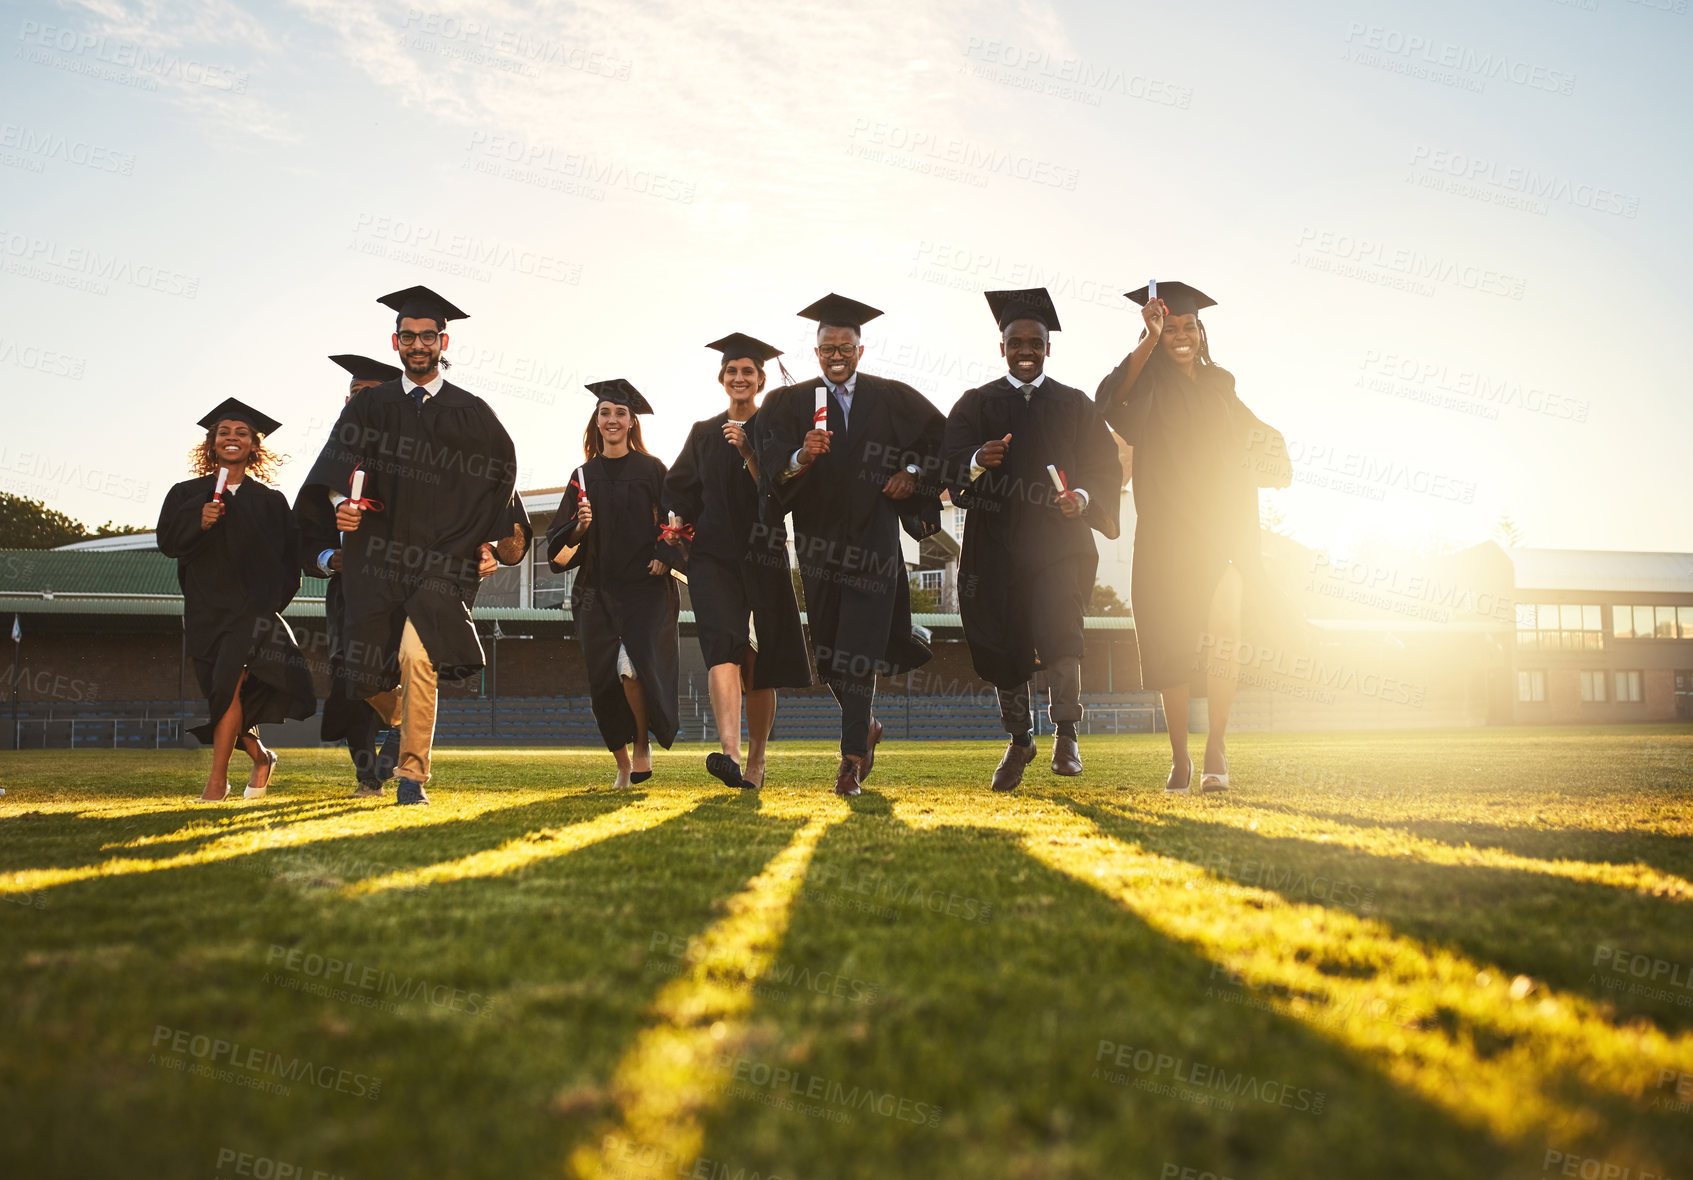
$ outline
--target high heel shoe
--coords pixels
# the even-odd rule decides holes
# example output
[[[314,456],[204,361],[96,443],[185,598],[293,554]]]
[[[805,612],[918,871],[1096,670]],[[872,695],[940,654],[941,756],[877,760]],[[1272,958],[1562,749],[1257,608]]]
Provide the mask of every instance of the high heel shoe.
[[[264,798],[268,789],[268,785],[278,761],[278,755],[273,751],[266,748],[267,763],[265,769],[265,780],[264,785],[255,786],[254,782],[258,776],[259,771],[256,765],[243,794],[244,799],[257,799]]]
[[[1188,765],[1188,770],[1179,787],[1170,785],[1168,781],[1165,790],[1165,794],[1176,795],[1189,795],[1193,774],[1193,765],[1190,759]],[[1173,763],[1172,772],[1175,768]]]

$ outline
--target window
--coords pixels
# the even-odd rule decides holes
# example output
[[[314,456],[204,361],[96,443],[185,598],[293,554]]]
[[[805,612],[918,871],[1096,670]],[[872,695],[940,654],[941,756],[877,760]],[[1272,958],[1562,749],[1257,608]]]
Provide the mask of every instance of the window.
[[[1615,676],[1615,700],[1620,703],[1638,703],[1642,700],[1641,687],[1641,672],[1634,670],[1629,671],[1616,671]]]
[[[1693,639],[1693,606],[1614,605],[1612,609],[1614,635],[1618,638]]]
[[[1518,647],[1550,651],[1559,650],[1601,650],[1603,646],[1603,610],[1598,604],[1533,604],[1519,603],[1516,607]]]
[[[1617,638],[1634,638],[1631,608],[1625,605],[1613,605],[1612,609],[1613,621],[1613,635]]]
[[[1522,702],[1538,703],[1545,701],[1545,673],[1540,670],[1520,670],[1518,676],[1518,700]]]
[[[1656,607],[1656,623],[1655,636],[1659,638],[1676,638],[1676,607],[1660,605]]]
[[[916,571],[912,579],[913,585],[924,590],[937,593],[944,590],[945,570],[921,570]]]
[[[1607,700],[1606,686],[1607,674],[1604,670],[1581,670],[1580,675],[1582,701],[1586,702],[1601,703]]]

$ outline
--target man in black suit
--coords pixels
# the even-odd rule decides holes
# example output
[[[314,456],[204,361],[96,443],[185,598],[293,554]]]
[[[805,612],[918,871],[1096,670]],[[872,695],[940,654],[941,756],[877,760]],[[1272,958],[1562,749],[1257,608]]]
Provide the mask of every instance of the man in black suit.
[[[392,345],[405,365],[400,379],[374,386],[348,402],[301,490],[330,497],[343,540],[342,561],[348,640],[344,668],[349,684],[400,729],[396,804],[426,804],[439,678],[458,679],[481,670],[485,657],[470,614],[481,578],[524,558],[531,533],[516,492],[515,447],[488,404],[445,379],[446,325],[466,314],[426,287],[413,287],[379,299],[397,313]]]
[[[1035,753],[1029,678],[1038,667],[1046,671],[1050,691],[1050,717],[1056,729],[1051,769],[1067,777],[1082,773],[1076,725],[1082,719],[1080,665],[1083,649],[1083,616],[1098,566],[1093,531],[1115,539],[1123,477],[1115,444],[1091,397],[1047,377],[1043,369],[1059,319],[1047,290],[1040,288],[985,293],[999,328],[1008,375],[962,395],[947,417],[944,466],[953,503],[967,512],[959,580],[962,623],[977,674],[997,687],[1002,723],[1011,739],[991,782],[994,791],[1014,791]]]
[[[901,527],[918,540],[939,530],[938,469],[944,419],[937,409],[909,385],[859,372],[862,326],[882,312],[833,293],[798,314],[818,322],[816,350],[823,376],[770,392],[757,418],[760,483],[781,511],[793,513],[795,543],[816,667],[842,707],[840,759],[835,786],[838,795],[856,795],[872,768],[882,728],[872,717],[876,675],[894,675],[926,663],[932,654],[911,626],[908,579],[899,538]]]

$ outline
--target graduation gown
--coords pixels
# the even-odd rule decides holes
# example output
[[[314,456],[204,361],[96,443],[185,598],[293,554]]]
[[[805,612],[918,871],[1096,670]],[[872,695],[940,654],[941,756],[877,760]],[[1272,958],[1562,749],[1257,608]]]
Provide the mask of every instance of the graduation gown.
[[[829,396],[827,428],[834,432],[830,451],[790,478],[782,478],[810,428],[821,377],[769,392],[757,417],[761,489],[768,495],[766,522],[791,511],[813,652],[821,675],[828,666],[853,666],[889,676],[924,665],[932,656],[927,644],[912,634],[908,581],[899,538],[901,527],[919,541],[939,530],[940,454],[945,422],[939,411],[911,386],[859,372],[847,424],[836,398]],[[917,492],[902,502],[881,494],[883,485],[910,462],[922,468]],[[841,600],[844,592],[870,599],[875,604],[853,612],[851,625],[842,624]]]
[[[689,591],[706,665],[738,663],[751,638],[746,621],[749,609],[758,644],[751,689],[802,687],[811,685],[810,662],[791,577],[781,513],[772,508],[766,525],[760,490],[736,448],[722,437],[728,410],[694,425],[665,480],[665,508],[693,526],[694,534],[688,550]],[[757,413],[743,425],[750,445],[756,445]]]
[[[1137,515],[1131,593],[1143,688],[1160,689],[1188,684],[1193,695],[1205,695],[1205,655],[1201,647],[1216,586],[1229,564],[1236,565],[1243,579],[1243,633],[1261,631],[1285,612],[1262,567],[1257,487],[1284,484],[1291,474],[1284,454],[1268,454],[1264,440],[1280,436],[1255,416],[1236,395],[1234,376],[1217,365],[1197,365],[1191,382],[1161,351],[1155,351],[1126,397],[1119,387],[1127,372],[1127,360],[1103,380],[1096,396],[1107,421],[1133,450],[1132,488]]]
[[[243,722],[248,733],[260,724],[312,717],[318,705],[304,658],[281,614],[300,588],[299,537],[285,496],[248,475],[236,489],[224,493],[225,515],[207,531],[200,528],[200,514],[215,490],[216,476],[203,476],[176,484],[168,491],[157,525],[156,542],[160,552],[177,559],[179,584],[183,590],[185,642],[210,710],[210,720],[189,730],[202,742],[210,745],[216,725],[228,710],[240,682]]]
[[[961,620],[977,674],[997,686],[1011,688],[1025,683],[1040,664],[1083,654],[1083,614],[1094,584],[1098,560],[1093,531],[1111,539],[1118,535],[1118,513],[1123,477],[1115,445],[1092,400],[1081,391],[1048,378],[1028,398],[1006,377],[964,393],[948,415],[945,438],[945,466],[954,504],[967,512],[959,574]],[[1076,521],[1063,518],[1046,465],[1058,467],[1068,485],[1088,492],[1088,510]],[[971,458],[983,444],[1009,435],[1013,437],[1003,464],[970,479]]]
[[[632,451],[620,460],[591,459],[581,466],[594,517],[579,545],[571,547],[566,540],[575,529],[581,490],[572,484],[565,491],[547,538],[548,558],[555,570],[577,570],[571,591],[572,610],[584,654],[595,719],[608,749],[616,750],[639,739],[616,665],[620,645],[626,649],[644,690],[649,733],[666,750],[673,744],[679,725],[679,594],[673,577],[648,573],[648,564],[655,558],[674,568],[684,564],[681,551],[658,539],[666,466],[654,456]]]
[[[457,679],[481,669],[485,657],[469,613],[479,586],[479,548],[482,543],[501,542],[500,559],[509,563],[513,553],[511,511],[517,471],[514,446],[490,406],[449,381],[419,409],[397,379],[363,391],[347,403],[300,494],[349,493],[352,471],[361,467],[367,476],[363,496],[384,506],[364,512],[359,530],[345,535],[342,553],[348,684],[363,697],[398,685],[397,650],[405,622],[411,621],[442,678]]]

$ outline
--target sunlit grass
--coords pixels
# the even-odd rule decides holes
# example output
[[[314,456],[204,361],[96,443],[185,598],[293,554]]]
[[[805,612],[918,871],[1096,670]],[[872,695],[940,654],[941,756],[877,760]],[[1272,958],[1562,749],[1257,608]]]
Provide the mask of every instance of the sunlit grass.
[[[197,806],[204,754],[0,754],[0,992],[9,1134],[0,1138],[0,1174],[213,1174],[222,1146],[350,1177],[415,1175],[1160,1176],[1168,1164],[1237,1177],[1541,1175],[1548,1150],[1646,1172],[1693,1159],[1693,828],[1688,729],[1665,728],[1236,736],[1229,796],[1170,798],[1160,792],[1168,752],[1157,738],[1084,739],[1085,777],[1059,780],[1038,760],[1017,796],[985,790],[999,749],[990,743],[888,743],[862,799],[836,799],[825,743],[780,744],[764,791],[732,795],[703,773],[699,747],[659,754],[652,782],[618,793],[603,750],[440,751],[428,809],[350,800],[344,753],[291,750],[266,801]],[[150,1040],[162,1025],[381,1075],[379,1103],[309,1088],[272,1096],[151,1066]],[[1103,1045],[1125,1044],[1326,1096],[1320,1112],[1215,1102],[1096,1076]],[[840,1092],[887,1094],[936,1112],[921,1124],[838,1102],[828,1120],[725,1092],[724,1057],[763,1062]],[[357,987],[281,967],[295,951],[484,998],[491,1017],[427,1002],[368,1005]],[[1655,988],[1601,964],[1615,950],[1667,967]],[[816,976],[852,981],[853,995],[780,981]]]

